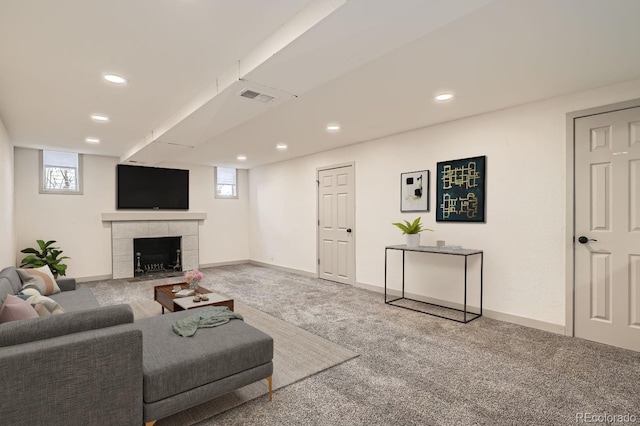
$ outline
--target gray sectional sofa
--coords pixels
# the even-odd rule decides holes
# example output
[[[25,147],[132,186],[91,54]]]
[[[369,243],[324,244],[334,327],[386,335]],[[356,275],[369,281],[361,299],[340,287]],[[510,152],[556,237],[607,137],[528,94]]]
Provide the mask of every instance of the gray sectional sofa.
[[[195,336],[187,338],[176,335],[170,327],[174,322],[192,315],[194,311],[183,311],[135,321],[130,305],[100,307],[92,292],[87,289],[76,289],[74,279],[57,280],[62,292],[49,296],[60,304],[66,313],[47,317],[0,323],[0,417],[2,424],[21,425],[45,424],[50,425],[152,425],[156,420],[189,408],[256,381],[267,379],[270,393],[273,368],[273,338],[240,320],[232,320],[223,326],[198,330]],[[0,270],[0,306],[7,294],[18,294],[22,285],[14,267]]]

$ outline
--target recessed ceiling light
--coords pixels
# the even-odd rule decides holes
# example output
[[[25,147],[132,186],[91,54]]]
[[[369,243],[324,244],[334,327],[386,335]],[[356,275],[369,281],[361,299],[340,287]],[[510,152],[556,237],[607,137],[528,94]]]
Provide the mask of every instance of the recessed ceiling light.
[[[84,140],[88,143],[94,144],[98,144],[100,143],[100,139],[96,138],[89,137]]]
[[[439,102],[444,102],[450,100],[454,97],[454,94],[450,92],[444,92],[440,93],[435,96],[435,100]]]
[[[282,143],[278,143],[276,146],[276,149],[281,150],[286,150],[288,146],[286,144]]]
[[[113,74],[107,74],[103,76],[104,79],[112,83],[119,84],[123,84],[127,83],[127,80],[123,77]]]
[[[239,155],[238,154],[237,159],[241,161],[244,161],[248,158],[244,155]]]
[[[109,117],[105,116],[107,115],[99,114],[92,114],[91,117],[94,121],[101,122],[107,122],[109,121]]]
[[[338,132],[340,129],[340,125],[333,123],[334,124],[329,124],[326,126],[326,130],[329,132]]]

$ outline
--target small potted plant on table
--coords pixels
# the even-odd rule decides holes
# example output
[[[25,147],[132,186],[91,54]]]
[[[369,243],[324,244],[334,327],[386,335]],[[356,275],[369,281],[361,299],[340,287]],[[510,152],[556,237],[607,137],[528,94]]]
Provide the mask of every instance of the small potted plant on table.
[[[406,220],[402,223],[391,223],[396,226],[403,231],[403,235],[406,234],[406,243],[407,247],[418,247],[420,244],[420,232],[425,231],[433,231],[430,229],[424,228],[421,223],[421,217],[417,217],[412,223]]]

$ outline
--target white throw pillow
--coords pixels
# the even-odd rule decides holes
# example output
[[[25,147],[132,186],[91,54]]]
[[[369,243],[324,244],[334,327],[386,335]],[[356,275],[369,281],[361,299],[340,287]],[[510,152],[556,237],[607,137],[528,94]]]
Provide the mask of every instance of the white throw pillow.
[[[63,309],[60,306],[57,302],[50,298],[39,294],[38,295],[30,296],[26,301],[33,306],[39,317],[43,317],[53,315],[64,313]]]

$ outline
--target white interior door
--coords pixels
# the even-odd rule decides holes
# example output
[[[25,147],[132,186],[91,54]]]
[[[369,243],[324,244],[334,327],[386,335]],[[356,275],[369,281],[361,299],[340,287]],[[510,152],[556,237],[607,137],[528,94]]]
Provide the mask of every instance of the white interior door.
[[[354,183],[354,167],[352,165],[318,170],[318,276],[324,279],[353,285],[355,281],[355,265],[354,220],[355,216]]]
[[[575,120],[575,308],[575,336],[633,350],[640,351],[640,107],[579,118]]]

